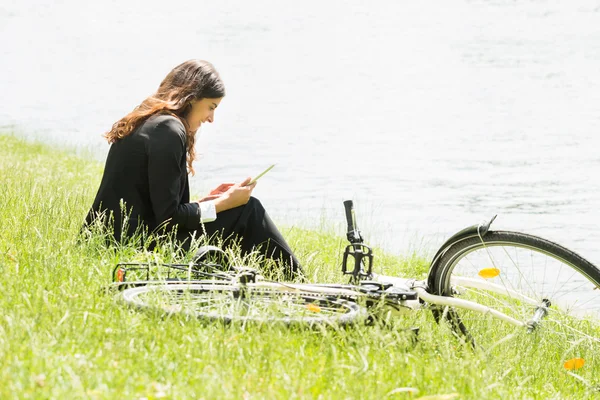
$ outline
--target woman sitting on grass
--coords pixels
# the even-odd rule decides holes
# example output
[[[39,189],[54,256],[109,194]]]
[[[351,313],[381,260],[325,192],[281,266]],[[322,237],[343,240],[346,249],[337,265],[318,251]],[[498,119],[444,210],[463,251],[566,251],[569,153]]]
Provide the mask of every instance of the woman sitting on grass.
[[[147,232],[154,237],[172,237],[185,251],[189,250],[192,239],[202,236],[209,239],[222,238],[226,246],[239,242],[243,255],[259,249],[266,257],[278,262],[287,278],[302,272],[300,264],[258,200],[250,195],[257,184],[249,177],[239,183],[223,183],[200,200],[190,201],[188,172],[194,174],[193,163],[195,156],[195,136],[202,123],[213,122],[215,111],[225,94],[224,84],[214,67],[206,61],[190,60],[174,68],[161,83],[156,93],[146,99],[130,113],[115,123],[105,136],[111,145],[99,190],[86,219],[86,227],[97,225],[108,228],[117,242],[139,235],[145,240],[145,245],[152,247],[156,239],[148,239]]]

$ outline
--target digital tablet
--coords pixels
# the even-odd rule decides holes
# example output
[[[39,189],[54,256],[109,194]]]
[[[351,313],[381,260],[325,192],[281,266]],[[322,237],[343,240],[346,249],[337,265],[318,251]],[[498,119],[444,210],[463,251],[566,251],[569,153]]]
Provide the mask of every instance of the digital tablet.
[[[260,178],[272,169],[276,164],[274,164],[270,166],[261,173],[252,179],[246,186],[251,185],[257,181]]]

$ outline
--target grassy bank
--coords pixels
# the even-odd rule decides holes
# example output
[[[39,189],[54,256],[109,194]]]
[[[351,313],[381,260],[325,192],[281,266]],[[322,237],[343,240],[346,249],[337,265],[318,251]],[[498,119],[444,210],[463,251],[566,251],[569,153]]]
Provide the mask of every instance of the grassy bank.
[[[488,352],[473,352],[462,348],[445,327],[436,325],[429,312],[421,312],[388,328],[377,327],[319,331],[270,327],[224,327],[181,318],[162,318],[133,311],[117,304],[100,289],[109,281],[110,272],[115,263],[137,257],[149,257],[130,248],[106,249],[94,242],[77,246],[75,237],[100,180],[102,165],[41,145],[24,143],[13,137],[0,135],[0,299],[0,398],[382,398],[416,399],[423,396],[446,395],[450,398],[478,399],[487,398],[588,398],[599,395],[588,387],[598,383],[600,360],[593,347],[574,348],[574,354],[564,354],[554,343],[519,334]],[[338,268],[344,237],[290,228],[283,231],[305,265],[312,280],[342,281]],[[377,263],[386,273],[424,275],[427,265],[423,260],[387,255],[378,257]],[[561,366],[565,358],[584,356],[587,364],[573,377]],[[413,326],[421,327],[420,342],[414,347],[402,329]]]

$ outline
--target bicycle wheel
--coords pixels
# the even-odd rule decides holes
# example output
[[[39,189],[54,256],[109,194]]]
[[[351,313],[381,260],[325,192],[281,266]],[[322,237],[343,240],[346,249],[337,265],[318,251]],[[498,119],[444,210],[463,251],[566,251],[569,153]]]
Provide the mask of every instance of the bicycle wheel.
[[[428,283],[433,294],[448,296],[472,301],[490,307],[526,324],[522,331],[544,332],[559,336],[568,345],[577,337],[599,342],[600,332],[597,321],[600,316],[600,270],[595,266],[575,253],[550,241],[522,233],[497,231],[489,233],[483,237],[475,235],[452,244],[430,271]],[[456,308],[433,308],[436,320],[447,319],[453,331],[473,345],[490,346],[516,330],[513,325],[500,323],[492,315]],[[536,311],[544,317],[535,319]]]
[[[252,322],[314,325],[323,324],[345,325],[364,319],[366,311],[354,302],[328,297],[322,294],[285,292],[250,284],[243,286],[210,283],[204,284],[172,284],[150,285],[127,289],[122,292],[122,298],[125,302],[138,308],[154,310],[167,314],[183,314],[211,321],[236,322]]]

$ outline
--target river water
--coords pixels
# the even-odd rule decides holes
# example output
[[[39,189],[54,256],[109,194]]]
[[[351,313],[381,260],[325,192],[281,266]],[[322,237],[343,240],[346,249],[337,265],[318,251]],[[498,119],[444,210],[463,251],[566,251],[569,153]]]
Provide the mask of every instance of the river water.
[[[205,58],[218,67],[229,92],[217,111],[215,124],[202,127],[193,187],[199,195],[222,181],[234,181],[259,172],[274,162],[278,165],[261,180],[255,192],[279,222],[308,227],[331,225],[340,229],[344,221],[342,201],[351,197],[357,203],[358,221],[368,241],[398,252],[414,251],[431,255],[451,233],[498,214],[494,228],[525,231],[557,241],[600,265],[600,3],[596,1],[379,1],[188,1],[167,3],[160,1],[46,2],[3,0],[0,6],[0,125],[24,135],[91,151],[101,161],[109,149],[100,135],[154,90],[172,67],[189,58]]]

